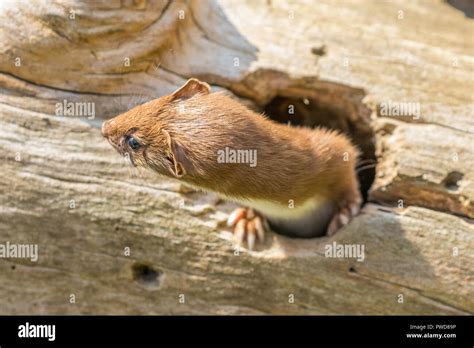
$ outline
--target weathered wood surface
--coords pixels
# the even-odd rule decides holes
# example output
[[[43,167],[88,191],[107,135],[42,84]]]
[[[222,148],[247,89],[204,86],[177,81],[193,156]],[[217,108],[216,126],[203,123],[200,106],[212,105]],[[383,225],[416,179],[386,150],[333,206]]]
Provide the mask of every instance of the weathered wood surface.
[[[0,259],[0,314],[48,313],[149,314],[263,313],[298,314],[474,314],[473,152],[472,71],[474,64],[473,21],[444,2],[343,2],[339,3],[303,1],[198,1],[184,2],[120,1],[83,3],[71,1],[25,3],[11,2],[0,8],[0,152],[2,175],[0,179],[0,242],[39,243],[39,262],[20,259]],[[377,176],[363,213],[334,237],[311,240],[294,240],[273,234],[259,250],[235,255],[229,232],[222,226],[233,205],[218,201],[214,195],[195,192],[146,172],[131,170],[101,137],[98,131],[81,120],[54,116],[54,103],[62,100],[95,102],[98,115],[111,116],[132,104],[169,92],[191,75],[228,90],[249,103],[262,107],[275,96],[314,96],[345,109],[347,117],[369,117],[377,136]],[[324,247],[333,242],[365,245],[365,261],[325,258]],[[380,105],[390,100],[421,103],[421,118],[381,116]],[[137,265],[146,265],[157,272],[158,277],[133,275]],[[130,247],[131,256],[123,256],[125,247]],[[69,303],[71,293],[76,296],[76,304]],[[124,58],[130,58],[130,67],[124,66]],[[22,66],[14,65],[19,56]],[[76,19],[68,18],[72,9]],[[294,304],[287,301],[294,294]]]

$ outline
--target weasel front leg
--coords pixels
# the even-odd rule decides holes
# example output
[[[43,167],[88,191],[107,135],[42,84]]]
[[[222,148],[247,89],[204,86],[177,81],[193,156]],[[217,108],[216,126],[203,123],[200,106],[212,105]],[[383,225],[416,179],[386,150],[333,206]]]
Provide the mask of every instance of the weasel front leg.
[[[227,222],[228,226],[233,228],[234,237],[239,245],[244,241],[246,241],[249,249],[253,250],[256,240],[263,244],[265,236],[265,233],[270,230],[268,223],[264,217],[253,209],[249,208],[237,208],[230,215]]]

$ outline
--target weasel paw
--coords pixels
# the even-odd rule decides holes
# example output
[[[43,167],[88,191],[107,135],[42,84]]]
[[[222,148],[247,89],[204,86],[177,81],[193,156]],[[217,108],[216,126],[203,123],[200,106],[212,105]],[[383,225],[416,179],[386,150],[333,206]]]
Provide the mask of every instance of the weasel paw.
[[[349,221],[359,213],[362,200],[359,194],[354,198],[345,200],[339,207],[337,212],[335,213],[328,226],[326,234],[329,236],[335,235],[335,232],[345,225],[349,223]]]
[[[231,213],[227,221],[228,226],[233,228],[234,238],[239,246],[244,241],[246,241],[249,249],[253,250],[257,239],[260,243],[264,243],[265,234],[269,229],[268,223],[264,217],[252,209],[248,208],[238,208]]]

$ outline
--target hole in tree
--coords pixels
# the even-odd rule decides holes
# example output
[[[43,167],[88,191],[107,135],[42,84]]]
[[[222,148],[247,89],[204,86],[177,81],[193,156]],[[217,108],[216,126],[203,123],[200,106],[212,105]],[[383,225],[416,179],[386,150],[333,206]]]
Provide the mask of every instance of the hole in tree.
[[[361,102],[363,95],[360,91],[338,87],[339,91],[334,91],[327,86],[319,90],[306,91],[302,90],[294,90],[282,93],[273,98],[264,108],[265,113],[272,119],[278,122],[298,126],[305,126],[313,128],[320,126],[331,129],[338,130],[347,135],[359,149],[361,153],[358,166],[358,177],[360,185],[360,191],[366,203],[368,192],[375,178],[375,134],[370,124],[370,111]]]
[[[134,264],[132,267],[132,274],[134,281],[135,281],[142,286],[149,289],[155,289],[159,288],[160,284],[161,277],[163,273],[162,271],[156,270],[149,266],[144,264]]]
[[[456,171],[454,171],[449,173],[443,181],[444,186],[449,190],[457,190],[459,187],[459,181],[463,179],[464,174]]]
[[[455,8],[460,11],[464,12],[465,16],[469,18],[474,18],[474,3],[470,0],[447,0],[447,3]]]

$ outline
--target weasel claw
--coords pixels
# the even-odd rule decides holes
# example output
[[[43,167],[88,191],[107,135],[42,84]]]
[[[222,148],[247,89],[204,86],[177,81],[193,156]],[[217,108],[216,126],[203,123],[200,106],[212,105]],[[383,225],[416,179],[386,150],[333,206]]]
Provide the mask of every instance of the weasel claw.
[[[360,195],[355,195],[355,198],[346,200],[339,206],[338,210],[334,215],[329,224],[327,228],[326,235],[330,236],[334,235],[340,228],[348,224],[360,211],[360,205],[362,200]]]
[[[239,246],[245,241],[246,241],[249,250],[253,250],[257,241],[263,244],[265,237],[265,233],[269,230],[268,225],[264,217],[250,208],[237,208],[230,215],[227,222],[229,227],[233,227],[234,239]]]

